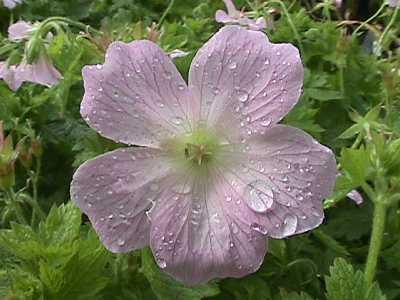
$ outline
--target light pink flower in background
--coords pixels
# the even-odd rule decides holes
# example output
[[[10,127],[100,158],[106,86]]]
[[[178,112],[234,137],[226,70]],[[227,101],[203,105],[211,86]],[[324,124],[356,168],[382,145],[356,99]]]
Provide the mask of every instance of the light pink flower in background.
[[[395,7],[400,6],[400,0],[388,0],[388,2],[389,6],[394,8]]]
[[[6,62],[0,62],[0,79],[3,79],[11,89],[15,91],[19,89],[23,82],[31,82],[50,87],[58,83],[62,76],[59,72],[49,61],[43,54],[32,64],[28,64],[24,61],[18,65],[7,66]]]
[[[62,76],[59,71],[55,68],[45,56],[46,55],[40,55],[37,60],[37,61],[31,64],[28,64],[24,61],[17,67],[16,72],[16,77],[19,81],[24,82],[31,82],[50,87],[58,83]]]
[[[14,9],[17,5],[22,3],[24,1],[22,0],[3,0],[3,5],[8,8],[10,9]]]
[[[364,201],[363,197],[357,190],[353,190],[347,194],[347,197],[353,201],[358,205],[361,205]]]
[[[20,41],[25,39],[29,39],[35,27],[34,27],[32,23],[23,21],[19,21],[9,26],[8,31],[9,35],[8,38],[12,41]]]
[[[88,217],[106,248],[113,252],[127,252],[150,245],[159,267],[187,285],[195,285],[214,278],[241,277],[256,271],[262,263],[267,249],[267,238],[282,238],[305,232],[320,225],[324,217],[322,202],[332,191],[336,175],[336,164],[333,152],[299,129],[277,124],[296,104],[301,93],[303,80],[303,68],[298,50],[290,44],[272,44],[263,33],[234,25],[223,27],[197,52],[190,69],[187,85],[169,57],[155,44],[149,41],[135,41],[128,44],[116,42],[109,46],[104,65],[88,66],[83,69],[85,93],[81,106],[81,114],[88,124],[100,134],[117,142],[140,146],[123,148],[104,154],[81,165],[74,175],[71,185],[71,197]]]
[[[252,30],[262,30],[266,28],[266,24],[265,20],[262,16],[255,21],[245,16],[243,12],[237,10],[231,0],[223,0],[227,9],[228,13],[222,10],[217,10],[215,17],[216,21],[220,23],[227,24],[236,24],[244,26]]]
[[[174,50],[168,53],[168,56],[173,60],[177,58],[182,58],[187,56],[191,53],[189,52],[188,52],[178,49],[174,49]]]
[[[17,66],[13,65],[9,66],[8,67],[7,62],[0,62],[0,79],[4,80],[11,90],[16,91],[21,86],[22,82],[17,78],[16,77],[16,72]]]

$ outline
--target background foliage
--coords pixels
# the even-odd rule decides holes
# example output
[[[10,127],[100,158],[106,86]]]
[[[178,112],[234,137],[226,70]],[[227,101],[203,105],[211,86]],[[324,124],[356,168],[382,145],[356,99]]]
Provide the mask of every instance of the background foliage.
[[[78,0],[27,0],[12,12],[0,6],[0,60],[22,54],[23,48],[11,44],[7,37],[7,27],[12,20],[42,21],[51,16],[64,16],[102,31],[101,35],[71,25],[56,33],[47,52],[64,77],[59,85],[49,89],[27,83],[15,94],[0,80],[0,116],[7,135],[13,137],[13,147],[18,158],[15,164],[15,185],[0,194],[0,299],[214,299],[361,300],[400,299],[400,128],[400,17],[393,8],[385,7],[378,16],[356,30],[362,22],[372,16],[383,1],[344,1],[340,7],[335,6],[335,1],[236,1],[237,7],[243,7],[254,16],[264,16],[268,21],[267,34],[273,42],[291,42],[300,48],[305,68],[304,93],[299,103],[283,122],[303,129],[333,149],[337,156],[341,171],[334,194],[326,202],[326,220],[319,229],[287,240],[272,240],[264,263],[258,272],[241,279],[224,279],[194,288],[187,288],[160,272],[147,249],[123,255],[110,254],[100,243],[84,216],[69,201],[69,186],[74,169],[84,161],[119,146],[90,130],[78,114],[83,92],[81,69],[84,65],[103,62],[106,46],[113,40],[128,41],[145,38],[157,28],[158,42],[167,52],[178,48],[191,54],[175,61],[182,74],[186,78],[191,59],[197,50],[220,26],[213,20],[216,9],[224,7],[222,1],[208,0],[177,0],[161,26],[156,27],[168,4],[163,0]],[[385,224],[375,283],[368,282],[363,273],[368,251],[374,207],[384,202],[385,206]],[[356,188],[364,198],[364,203],[357,205],[346,198],[346,194]]]

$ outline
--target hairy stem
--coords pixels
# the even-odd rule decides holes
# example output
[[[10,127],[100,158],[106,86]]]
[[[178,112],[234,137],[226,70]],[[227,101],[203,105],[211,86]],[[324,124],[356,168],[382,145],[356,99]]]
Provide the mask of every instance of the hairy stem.
[[[369,18],[363,22],[357,27],[353,33],[354,37],[358,32],[359,30],[370,22],[378,16],[380,15],[383,10],[386,6],[388,4],[384,0],[381,6],[376,13]]]
[[[371,285],[374,279],[376,271],[377,263],[382,243],[382,241],[385,225],[386,214],[387,208],[385,204],[380,201],[376,201],[374,211],[371,237],[366,265],[364,275],[368,285]]]
[[[160,29],[166,17],[172,8],[174,4],[175,0],[171,0],[169,4],[161,17],[157,25],[157,28]]]
[[[15,215],[17,219],[20,224],[27,224],[27,221],[25,217],[22,209],[19,203],[18,202],[14,192],[11,188],[7,192],[8,197],[10,201],[11,207],[13,208]]]
[[[390,29],[393,25],[397,17],[400,7],[400,5],[396,6],[395,10],[389,22],[384,31],[380,37],[378,43],[379,47],[382,47],[382,45],[387,34]]]

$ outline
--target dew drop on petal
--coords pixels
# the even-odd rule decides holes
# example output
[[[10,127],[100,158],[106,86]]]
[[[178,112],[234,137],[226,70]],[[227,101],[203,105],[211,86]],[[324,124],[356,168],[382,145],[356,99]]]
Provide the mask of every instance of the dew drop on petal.
[[[274,199],[274,195],[272,190],[270,186],[265,182],[261,180],[256,180],[248,185],[245,190],[245,194],[244,198],[247,204],[250,208],[256,212],[261,212],[259,213],[266,212],[272,206]]]
[[[284,217],[283,226],[283,235],[285,236],[294,234],[296,232],[298,221],[297,216],[289,214]]]
[[[121,239],[117,239],[119,240],[117,242],[119,246],[124,246],[125,244],[125,240]]]
[[[252,223],[250,226],[251,229],[260,233],[264,235],[266,235],[268,232],[267,228],[264,226],[256,223]]]
[[[183,123],[183,119],[180,117],[176,117],[172,119],[172,123],[174,123],[176,125],[181,125]]]
[[[243,103],[247,101],[249,97],[248,93],[244,92],[242,93],[240,93],[238,97],[239,101]]]
[[[237,63],[236,62],[232,62],[229,66],[229,69],[232,70],[236,69],[237,65]]]
[[[156,261],[159,267],[162,269],[166,268],[167,265],[165,260],[161,258],[157,258]]]

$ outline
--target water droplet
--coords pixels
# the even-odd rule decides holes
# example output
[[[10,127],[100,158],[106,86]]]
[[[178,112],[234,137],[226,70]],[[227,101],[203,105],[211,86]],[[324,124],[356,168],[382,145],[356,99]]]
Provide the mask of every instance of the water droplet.
[[[214,95],[218,95],[220,93],[220,89],[218,87],[214,87],[213,89],[213,93]]]
[[[249,97],[248,93],[244,92],[245,93],[241,93],[238,98],[240,102],[244,103],[245,102],[247,101]]]
[[[180,117],[176,117],[172,119],[172,122],[176,125],[181,125],[183,123],[183,119]]]
[[[237,64],[238,63],[234,62],[229,65],[229,69],[232,70],[236,69],[237,65]]]
[[[264,181],[260,180],[256,180],[248,185],[245,190],[245,196],[246,202],[249,207],[256,212],[260,212],[261,213],[266,211],[272,206],[274,199],[274,195],[272,190],[270,186]]]
[[[283,223],[283,235],[286,236],[294,234],[296,232],[298,221],[297,216],[289,214],[285,216]]]
[[[252,223],[250,226],[251,229],[260,233],[264,235],[266,235],[268,232],[267,228],[264,226],[256,223]]]
[[[260,126],[266,127],[270,126],[271,122],[271,120],[266,118],[267,119],[263,119],[260,124],[262,125]]]
[[[99,70],[100,70],[104,67],[103,66],[99,64],[95,66],[97,67],[96,68]]]
[[[179,84],[178,87],[179,90],[182,91],[186,88],[185,87],[183,84]]]
[[[162,269],[166,268],[167,265],[165,260],[161,258],[157,258],[156,261],[159,267]]]
[[[117,239],[119,240],[117,242],[119,246],[124,246],[125,244],[125,240],[121,239]]]
[[[270,64],[270,60],[268,58],[264,61],[264,65],[269,65]]]
[[[108,190],[107,193],[108,195],[112,195],[113,193],[113,191],[112,190]]]
[[[255,74],[258,79],[260,76],[261,76],[259,72],[256,72]]]
[[[227,201],[228,202],[232,201],[232,197],[228,195],[225,197],[226,202]]]
[[[172,75],[172,73],[168,71],[164,72],[164,75],[166,79],[171,79]]]

